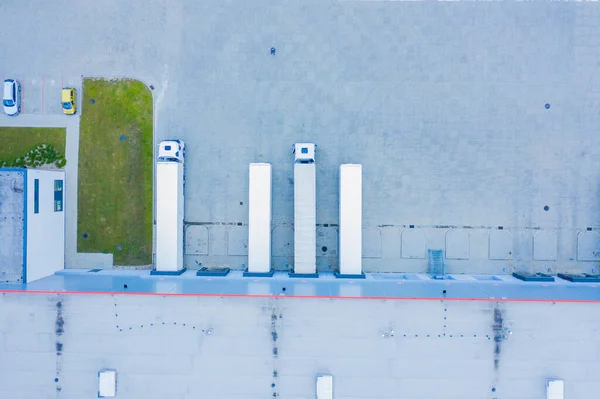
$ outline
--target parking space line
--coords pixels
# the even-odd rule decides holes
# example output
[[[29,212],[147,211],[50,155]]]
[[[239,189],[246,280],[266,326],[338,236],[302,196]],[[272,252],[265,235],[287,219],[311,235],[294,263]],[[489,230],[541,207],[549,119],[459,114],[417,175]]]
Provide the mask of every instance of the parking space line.
[[[42,74],[41,85],[41,113],[44,114],[44,77]]]

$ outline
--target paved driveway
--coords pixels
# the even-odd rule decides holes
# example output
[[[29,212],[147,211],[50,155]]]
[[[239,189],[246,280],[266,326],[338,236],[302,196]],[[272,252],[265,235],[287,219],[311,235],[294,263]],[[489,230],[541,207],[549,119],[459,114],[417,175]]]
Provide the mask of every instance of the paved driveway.
[[[186,220],[193,225],[188,237],[186,264],[226,264],[240,268],[246,263],[247,169],[249,162],[262,161],[273,163],[274,264],[280,269],[290,265],[293,184],[291,144],[301,140],[317,142],[317,207],[319,268],[328,269],[337,265],[338,164],[353,161],[364,165],[365,269],[370,270],[423,271],[427,268],[426,248],[442,248],[450,255],[447,264],[452,272],[508,272],[514,269],[596,272],[600,241],[597,198],[600,170],[595,159],[600,150],[595,134],[599,119],[600,75],[596,72],[600,53],[600,9],[591,3],[440,3],[337,1],[226,2],[154,0],[135,4],[114,0],[79,3],[35,0],[29,2],[3,1],[0,10],[14,16],[2,30],[21,32],[19,40],[0,47],[1,73],[14,71],[37,82],[43,75],[57,82],[59,76],[133,76],[154,86],[157,140],[175,136],[188,142]],[[22,27],[36,25],[35,35]],[[70,21],[58,29],[56,20]]]

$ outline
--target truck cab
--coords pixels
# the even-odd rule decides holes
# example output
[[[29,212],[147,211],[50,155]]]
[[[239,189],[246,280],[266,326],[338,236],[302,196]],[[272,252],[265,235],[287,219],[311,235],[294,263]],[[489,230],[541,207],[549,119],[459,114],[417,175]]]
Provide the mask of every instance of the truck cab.
[[[176,139],[170,139],[162,141],[159,145],[158,158],[159,161],[174,162],[184,163],[185,153],[185,144],[182,140]]]
[[[293,153],[295,157],[294,163],[315,163],[315,149],[316,145],[313,143],[296,143],[293,147]]]

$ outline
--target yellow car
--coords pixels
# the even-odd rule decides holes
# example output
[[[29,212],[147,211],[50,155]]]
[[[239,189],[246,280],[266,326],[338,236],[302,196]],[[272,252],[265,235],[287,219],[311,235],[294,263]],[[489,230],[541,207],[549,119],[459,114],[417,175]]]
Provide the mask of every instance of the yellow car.
[[[76,113],[76,92],[74,88],[62,88],[61,99],[63,113],[68,115],[72,115]]]

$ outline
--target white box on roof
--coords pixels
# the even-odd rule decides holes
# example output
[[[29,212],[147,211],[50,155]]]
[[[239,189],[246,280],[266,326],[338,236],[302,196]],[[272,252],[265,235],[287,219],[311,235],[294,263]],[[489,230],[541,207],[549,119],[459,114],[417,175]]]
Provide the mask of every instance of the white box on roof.
[[[548,379],[546,382],[546,399],[564,399],[564,381],[556,379]]]
[[[116,397],[116,370],[102,370],[98,372],[99,382],[98,397],[101,398]]]
[[[267,163],[251,163],[249,167],[249,225],[248,248],[248,272],[257,273],[267,273],[271,271],[271,226],[272,204],[272,174],[271,165]]]
[[[348,274],[357,275],[362,274],[362,165],[358,164],[342,164],[340,169],[339,228],[339,255],[340,259],[339,270],[340,274]]]
[[[317,399],[333,399],[333,375],[317,375],[316,393]]]
[[[294,273],[299,274],[316,274],[316,167],[315,163],[294,163]]]

